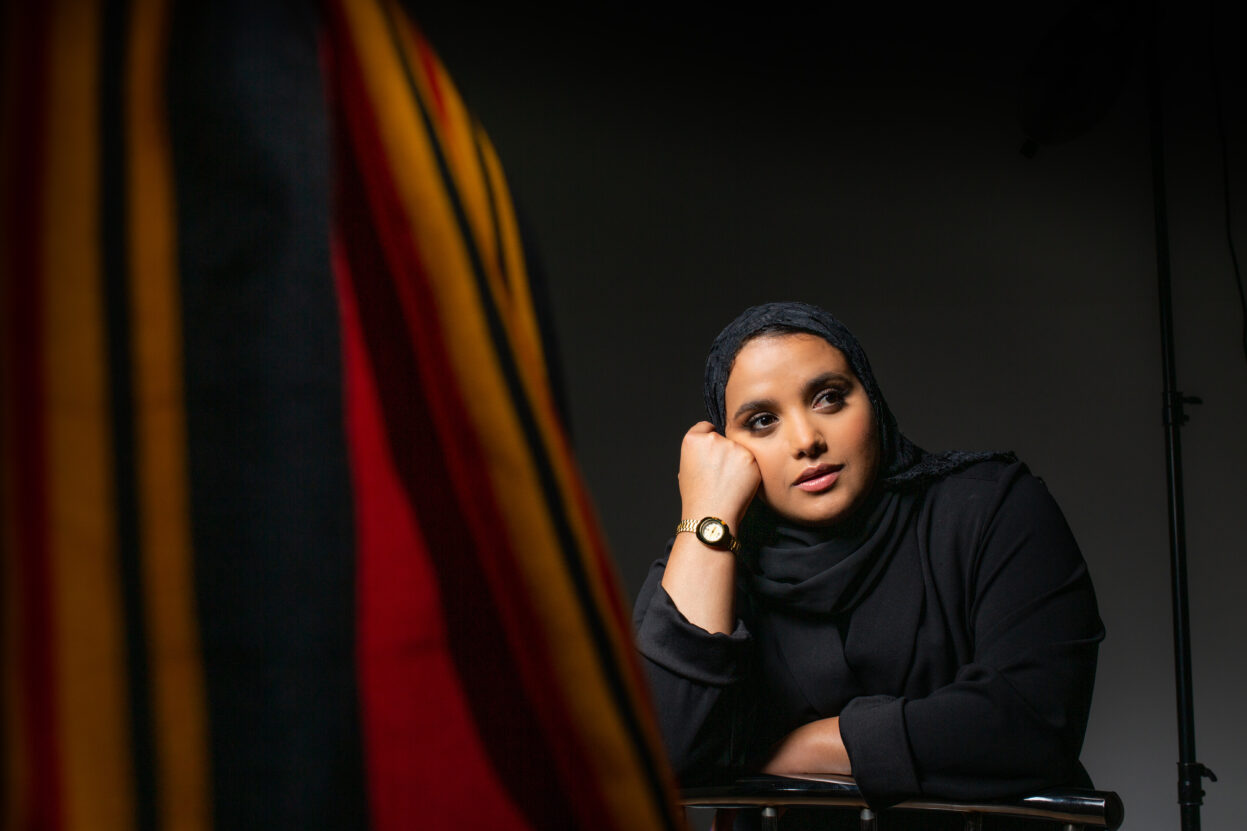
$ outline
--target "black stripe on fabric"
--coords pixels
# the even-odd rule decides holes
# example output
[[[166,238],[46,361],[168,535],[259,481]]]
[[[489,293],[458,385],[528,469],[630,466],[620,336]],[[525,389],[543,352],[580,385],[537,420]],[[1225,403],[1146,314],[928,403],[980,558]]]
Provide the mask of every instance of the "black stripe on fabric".
[[[331,156],[319,51],[320,9],[317,3],[216,0],[210,3],[173,3],[169,34],[168,98],[178,230],[179,289],[183,304],[184,374],[193,569],[207,703],[214,826],[231,831],[345,831],[368,828],[355,653],[355,532],[344,417],[338,306],[330,259]]]
[[[122,606],[134,796],[134,820],[137,831],[154,831],[157,826],[155,745],[150,685],[151,681],[144,596],[136,449],[137,428],[132,356],[132,324],[130,308],[128,226],[129,208],[125,84],[129,44],[130,4],[124,0],[102,4],[99,63],[100,175],[99,226],[105,312],[116,530]]]
[[[450,654],[486,751],[504,788],[534,828],[544,827],[566,812],[562,793],[555,786],[553,755],[535,719],[537,711],[523,686],[511,682],[519,676],[506,631],[492,604],[462,602],[489,590],[487,575],[467,529],[468,522],[449,483],[452,479],[428,402],[438,393],[436,378],[422,378],[409,329],[369,213],[359,170],[345,149],[339,150],[338,221],[356,295],[362,332],[381,403],[390,455],[426,545],[441,600],[442,617],[452,649]]]
[[[476,246],[463,204],[458,194],[426,103],[421,95],[390,6],[383,4],[393,47],[401,58],[406,82],[418,109],[435,155],[444,190],[452,206],[459,232],[469,254],[474,278],[507,388],[506,400],[514,402],[516,415],[532,456],[542,491],[558,539],[563,561],[574,584],[581,610],[588,624],[590,636],[600,660],[599,665],[626,730],[640,759],[656,806],[662,810],[665,827],[674,830],[674,820],[668,811],[663,777],[651,756],[640,719],[614,656],[613,645],[590,589],[590,582],[578,553],[579,548],[565,513],[562,496],[512,354],[508,346],[506,333],[487,281],[480,252]]]
[[[473,117],[470,124],[470,134],[476,158],[485,186],[497,268],[503,285],[509,293],[514,294],[514,289],[506,264],[507,259],[504,252],[498,205],[490,169],[486,164],[479,133],[481,128]]]
[[[544,354],[547,358],[546,370],[554,399],[569,444],[574,444],[574,431],[561,362],[558,358],[561,352],[543,266],[537,254],[534,242],[536,235],[532,232],[518,199],[512,194],[511,205],[516,224],[530,299],[533,306]]]

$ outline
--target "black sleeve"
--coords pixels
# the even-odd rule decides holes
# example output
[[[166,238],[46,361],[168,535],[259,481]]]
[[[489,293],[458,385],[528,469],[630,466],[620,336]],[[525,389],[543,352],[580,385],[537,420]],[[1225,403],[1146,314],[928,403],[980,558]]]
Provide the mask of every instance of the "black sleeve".
[[[1078,758],[1088,717],[1099,643],[1104,634],[1087,568],[1064,518],[1042,482],[1019,466],[1008,474],[974,530],[973,554],[965,575],[965,613],[972,644],[972,660],[960,667],[953,682],[917,699],[876,695],[852,700],[841,713],[840,725],[855,777],[864,794],[881,805],[919,794],[972,799],[1003,797],[1085,780]]]
[[[635,603],[634,618],[637,646],[648,675],[660,727],[674,769],[683,785],[716,779],[740,766],[745,752],[744,730],[748,700],[746,680],[751,640],[744,624],[739,621],[733,634],[709,633],[686,620],[661,585],[666,559],[655,561]]]

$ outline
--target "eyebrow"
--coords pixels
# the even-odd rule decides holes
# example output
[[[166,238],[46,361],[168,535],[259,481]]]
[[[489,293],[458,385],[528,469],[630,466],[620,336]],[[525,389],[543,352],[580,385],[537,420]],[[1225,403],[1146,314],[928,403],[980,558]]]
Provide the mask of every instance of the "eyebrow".
[[[802,393],[804,397],[808,397],[818,390],[836,382],[851,385],[856,381],[853,376],[835,371],[828,371],[812,378],[803,384]],[[742,404],[732,416],[733,422],[745,414],[754,411],[776,409],[776,400],[767,398],[750,400]]]

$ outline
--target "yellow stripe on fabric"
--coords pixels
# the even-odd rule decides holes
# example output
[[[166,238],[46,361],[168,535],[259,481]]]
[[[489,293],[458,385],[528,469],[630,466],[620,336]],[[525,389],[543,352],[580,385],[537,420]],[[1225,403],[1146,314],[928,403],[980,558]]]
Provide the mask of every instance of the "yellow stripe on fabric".
[[[197,831],[211,826],[208,778],[205,686],[195,610],[190,529],[185,415],[182,376],[182,342],[171,153],[163,94],[169,17],[167,0],[134,0],[131,7],[130,50],[125,81],[129,210],[130,281],[141,559],[156,755],[157,811],[163,828]]]
[[[587,492],[577,463],[568,444],[565,426],[554,402],[537,318],[532,299],[518,226],[506,180],[491,142],[482,130],[479,139],[487,173],[491,179],[498,207],[498,219],[514,300],[511,307],[516,338],[524,340],[524,348],[515,350],[529,363],[525,374],[530,386],[530,398],[540,419],[548,455],[558,474],[563,502],[562,507],[573,523],[586,573],[595,574],[599,568],[592,553],[600,538],[597,517],[586,514],[588,499],[584,496]],[[646,700],[649,691],[642,688],[643,680],[635,671],[635,647],[628,631],[613,626],[609,629],[615,651],[614,659],[620,664],[622,677],[634,702]],[[666,760],[656,725],[644,718],[651,753],[660,763]],[[595,594],[594,598],[606,616],[609,601],[605,594],[617,590],[595,579],[591,584]]]
[[[507,287],[499,267],[499,252],[495,244],[494,226],[484,174],[477,160],[473,131],[474,123],[458,93],[457,88],[429,45],[411,25],[400,25],[398,32],[412,76],[429,108],[437,138],[446,157],[447,165],[471,228],[472,239],[468,241],[479,249],[494,296],[507,303]]]
[[[497,309],[507,341],[506,347],[514,355],[528,398],[549,393],[549,380],[526,279],[520,280],[508,279],[503,267],[507,251],[499,249],[503,211],[514,221],[509,204],[504,207],[495,189],[492,206],[490,189],[497,184],[491,170],[482,167],[477,141],[483,132],[464,104],[453,81],[432,49],[413,26],[399,24],[398,35],[411,76],[430,112],[434,135],[429,138],[440,146],[447,169],[470,228],[470,238],[462,241],[479,251],[478,261],[484,270],[492,302]]]
[[[522,256],[507,250],[505,233],[509,228],[513,242],[519,243],[513,210],[494,151],[483,131],[464,103],[453,80],[428,43],[422,39],[414,26],[401,25],[398,32],[413,79],[433,114],[434,138],[442,148],[449,171],[472,230],[472,238],[464,241],[477,247],[488,281],[492,298],[504,325],[511,350],[517,353],[529,393],[549,388],[548,374]],[[437,112],[439,104],[445,111],[440,117]]]
[[[478,135],[483,160],[495,195],[500,235],[511,284],[512,302],[506,307],[509,315],[512,351],[520,367],[534,412],[538,416],[546,452],[556,464],[563,503],[559,507],[575,520],[575,530],[582,554],[591,551],[595,541],[586,525],[596,525],[596,518],[584,516],[575,495],[583,486],[579,472],[567,448],[565,426],[555,404],[537,316],[535,310],[515,214],[506,180],[494,148],[481,129]]]
[[[496,152],[482,128],[468,112],[451,77],[426,43],[411,26],[401,26],[399,32],[413,76],[431,109],[440,102],[446,117],[433,119],[436,140],[440,143],[459,196],[473,228],[473,239],[464,242],[476,245],[489,279],[492,301],[497,308],[505,328],[510,349],[536,414],[540,416],[543,444],[548,453],[562,444],[563,426],[554,406],[546,361],[528,279],[511,198]],[[576,502],[568,497],[568,488],[580,488],[579,473],[568,469],[565,455],[557,465],[564,504],[550,508],[563,510],[577,518],[576,531],[581,553],[587,552],[591,544]],[[501,271],[504,263],[510,280]],[[502,240],[501,252],[495,240]],[[489,205],[492,190],[493,208]]]
[[[600,664],[564,563],[548,511],[563,508],[545,504],[532,456],[513,409],[500,397],[507,389],[482,311],[464,239],[460,237],[430,142],[409,93],[399,56],[388,47],[389,35],[382,11],[374,2],[347,2],[356,47],[399,191],[428,271],[452,364],[465,402],[489,402],[489,406],[470,406],[472,428],[490,463],[491,488],[507,525],[508,538],[520,544],[517,561],[524,583],[522,597],[532,612],[540,617],[544,632],[526,634],[545,645],[574,722],[581,732],[579,739],[616,824],[640,827],[663,826],[661,807],[654,805],[633,746],[600,669]]]
[[[596,579],[598,568],[591,552],[594,543],[586,526],[596,520],[584,514],[572,492],[582,487],[579,474],[569,452],[554,404],[522,257],[511,261],[516,267],[510,287],[503,284],[501,272],[489,285],[507,330],[508,344],[520,374],[541,436],[542,447],[532,449],[542,453],[558,479],[560,504],[544,505],[548,511],[561,511],[569,521],[579,548],[569,554],[580,558],[593,600],[605,620],[610,621],[608,592],[612,590]],[[480,157],[488,153],[494,162],[494,169],[481,171],[485,175],[498,174],[490,186],[502,185],[495,189],[499,222],[509,221],[515,243],[519,239],[509,195],[493,149],[485,140]],[[440,63],[434,63],[446,111],[463,119],[455,135],[466,136],[469,130],[480,130],[468,114]],[[601,656],[601,660],[627,661],[631,658],[632,644],[623,630],[607,624],[606,630],[615,655]],[[627,781],[629,769],[635,777],[639,760],[627,753],[628,764],[602,772],[606,782]],[[446,153],[447,162],[453,167],[457,161],[476,169],[479,157],[473,152]],[[642,693],[633,674],[625,670],[619,673],[634,704]],[[586,666],[576,665],[564,679],[567,691],[581,689],[576,682],[584,677]],[[651,724],[645,731],[656,763],[662,760],[656,727]],[[567,632],[555,633],[547,644],[555,654],[561,649]],[[516,564],[524,569],[534,565],[533,558],[523,555]],[[544,573],[537,573],[532,584],[539,591],[547,578]],[[604,687],[605,705],[614,715],[614,701]],[[505,492],[508,480],[501,480],[495,487]],[[583,637],[585,630],[582,618],[575,623]],[[623,742],[628,750],[635,749],[626,735]],[[595,758],[598,763],[607,764],[612,757]],[[486,267],[497,267],[497,260],[490,258]],[[574,601],[575,589],[569,587],[568,599]],[[597,651],[590,649],[587,660],[593,661]],[[407,41],[409,51],[416,42],[410,36]],[[458,176],[456,181],[465,181],[470,177]],[[520,534],[529,533],[529,529],[519,529]],[[542,548],[546,553],[558,549]],[[523,278],[517,285],[515,275]],[[586,647],[592,643],[584,636]],[[594,661],[593,670],[601,667]]]
[[[99,831],[128,828],[133,822],[130,749],[118,557],[116,548],[110,452],[110,414],[103,359],[106,354],[98,233],[99,174],[97,81],[99,18],[96,3],[67,1],[55,4],[51,34],[47,187],[42,248],[45,265],[50,479],[50,539],[58,700],[66,828]]]
[[[558,474],[562,504],[551,509],[562,509],[569,518],[580,547],[578,552],[587,574],[596,575],[600,569],[593,552],[600,539],[596,515],[586,515],[587,493],[576,461],[567,442],[565,427],[554,401],[525,262],[518,226],[508,185],[495,149],[482,128],[475,126],[481,157],[494,194],[499,229],[507,271],[510,277],[510,302],[507,308],[510,316],[513,350],[521,364],[534,412],[538,416],[548,458]],[[611,625],[608,630],[620,672],[632,700],[641,711],[640,702],[647,699],[648,693],[635,666],[635,648],[628,630]],[[608,598],[607,593],[616,591],[615,585],[605,585],[601,580],[591,579],[590,584],[594,600],[608,619],[610,601],[621,602],[619,597]],[[657,764],[665,763],[665,757],[657,727],[651,720],[642,718],[650,751]]]
[[[433,87],[435,83],[447,115],[446,119],[433,119],[435,135],[429,138],[440,143],[460,199],[472,220],[475,212],[474,238],[463,242],[476,244],[489,279],[491,298],[504,325],[508,348],[520,373],[528,400],[538,418],[545,452],[561,444],[562,425],[554,406],[547,366],[529,286],[510,195],[495,152],[483,131],[467,110],[445,68],[411,26],[401,26],[399,32],[412,73],[430,108],[435,107]],[[550,509],[567,511],[581,520],[575,529],[581,553],[586,552],[591,544],[574,501],[567,499],[568,487],[579,487],[579,478],[563,464],[558,466],[563,503]],[[504,244],[503,252],[496,249],[493,223],[496,217]],[[485,178],[494,195],[494,210],[489,209]],[[512,278],[507,281],[500,269],[504,256]],[[462,184],[471,182],[470,193],[465,194]],[[430,70],[423,57],[432,65],[432,80],[425,74]],[[513,245],[508,251],[504,242],[509,239]],[[479,155],[475,141],[481,142]]]
[[[544,448],[558,445],[563,426],[555,411],[546,362],[518,235],[518,230],[508,189],[493,147],[460,98],[457,88],[430,46],[422,40],[413,25],[399,26],[400,41],[414,80],[432,111],[442,106],[445,115],[432,117],[435,134],[430,138],[441,146],[444,158],[473,231],[472,237],[463,243],[476,246],[488,279],[492,299],[504,326],[507,342],[529,399],[540,418]],[[564,504],[550,508],[577,514],[576,505],[566,497],[568,486],[578,487],[578,478],[569,484],[566,466],[559,468]],[[590,545],[583,527],[577,527],[577,537],[582,553]],[[504,262],[509,269],[510,281],[502,271]],[[497,241],[503,240],[503,250],[498,250]]]
[[[621,599],[606,595],[617,590],[596,578],[600,569],[593,551],[597,543],[597,517],[585,514],[584,484],[567,442],[562,419],[555,406],[539,330],[511,196],[496,152],[483,129],[468,112],[444,67],[412,27],[399,29],[416,82],[432,106],[432,89],[424,73],[431,70],[415,51],[422,50],[430,57],[431,69],[447,118],[433,121],[447,161],[456,182],[461,184],[459,195],[467,204],[489,195],[475,190],[466,198],[461,183],[470,182],[475,186],[486,177],[494,198],[494,214],[486,206],[474,225],[482,261],[489,273],[492,299],[504,321],[509,347],[525,387],[526,394],[541,433],[542,449],[558,480],[560,504],[547,505],[547,510],[562,511],[569,521],[579,548],[570,554],[579,556],[593,600],[605,620],[614,621],[608,605]],[[643,712],[640,702],[649,696],[635,668],[635,649],[627,630],[610,624],[606,628],[613,654],[602,658],[615,661],[632,702]],[[657,728],[648,718],[640,718],[650,754],[656,764],[666,763]],[[497,251],[492,225],[486,234],[480,230],[485,222],[496,221],[503,251]],[[518,562],[521,567],[532,565],[529,557]],[[498,267],[505,262],[507,281]],[[488,237],[488,245],[482,244],[482,237]]]
[[[533,359],[541,370],[541,384],[549,388],[548,361],[552,357],[544,354],[541,335],[533,301],[522,244],[510,192],[496,152],[485,131],[477,125],[476,134],[487,176],[495,198],[500,239],[502,244],[502,257],[509,280],[510,312],[516,334],[530,343],[534,352]]]
[[[529,399],[552,406],[548,374],[522,256],[497,247],[503,228],[508,226],[513,240],[518,244],[518,235],[507,189],[492,147],[458,94],[457,88],[428,44],[421,39],[414,26],[399,25],[399,34],[412,75],[429,109],[444,108],[444,115],[432,117],[434,135],[429,139],[438,143],[473,232],[471,239],[464,240],[464,245],[475,245],[488,280],[491,301],[497,309],[507,337],[506,347],[512,353]],[[549,422],[542,424],[544,445],[550,447]],[[504,261],[511,269],[512,280],[507,280],[502,269]],[[579,537],[582,548],[585,544],[583,533]],[[478,140],[483,142],[478,153]]]

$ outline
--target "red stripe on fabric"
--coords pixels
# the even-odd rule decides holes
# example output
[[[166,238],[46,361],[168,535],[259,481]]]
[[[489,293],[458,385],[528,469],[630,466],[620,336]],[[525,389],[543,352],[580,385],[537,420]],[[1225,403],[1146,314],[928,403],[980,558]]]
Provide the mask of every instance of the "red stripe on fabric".
[[[589,781],[585,773],[593,770],[573,724],[568,720],[565,691],[555,684],[549,652],[531,633],[540,633],[537,617],[515,589],[524,584],[516,569],[511,541],[495,532],[506,527],[479,472],[488,469],[488,461],[470,433],[472,422],[458,393],[458,384],[447,354],[427,271],[416,247],[401,199],[395,190],[383,144],[372,128],[375,122],[356,58],[348,44],[339,42],[337,61],[340,105],[351,112],[345,120],[351,129],[361,171],[368,183],[374,224],[398,292],[398,298],[411,330],[414,352],[418,356],[424,389],[437,391],[427,397],[449,465],[449,481],[463,510],[472,518],[459,532],[471,535],[472,551],[459,551],[460,555],[489,552],[489,569],[479,564],[490,589],[490,602],[503,610],[506,623],[502,633],[511,654],[522,658],[517,671],[529,702],[544,726],[542,738],[558,741],[554,761],[559,769],[525,766],[525,786],[555,787],[565,803],[562,814],[579,816],[583,825],[600,825],[609,814],[597,783]],[[492,728],[482,730],[496,741],[506,741],[507,720],[524,715],[475,711],[478,722],[493,720]],[[447,558],[441,565],[450,570],[465,567]],[[513,685],[514,678],[499,678],[499,682]],[[549,817],[533,817],[536,823],[546,822]],[[521,756],[514,763],[526,765]]]
[[[444,650],[454,665],[476,728],[506,787],[514,788],[517,761],[533,766],[523,770],[553,770],[555,766],[544,735],[534,722],[534,708],[525,688],[513,682],[520,673],[509,650],[506,629],[492,604],[470,599],[489,596],[488,579],[469,532],[472,525],[448,483],[451,479],[433,420],[430,400],[447,393],[443,386],[429,386],[414,353],[396,293],[372,227],[362,193],[357,193],[359,176],[348,158],[338,162],[339,224],[359,306],[363,338],[375,371],[391,459],[412,513],[424,533],[432,571],[448,604],[442,607],[446,638]],[[555,777],[525,783],[513,797],[525,815],[538,818],[562,807]],[[409,782],[409,789],[418,792],[437,780],[427,777]],[[453,756],[440,758],[438,772],[455,763]],[[389,736],[375,736],[378,742],[389,742]],[[402,776],[412,777],[412,771],[399,769]]]
[[[356,509],[358,627],[357,650],[371,817],[373,831],[390,831],[408,827],[416,816],[424,827],[453,827],[464,824],[500,830],[528,827],[506,795],[491,768],[464,701],[465,696],[448,655],[442,608],[426,545],[391,460],[375,378],[369,365],[347,263],[338,245],[334,246],[333,263],[342,317],[348,440]]]
[[[587,492],[580,479],[573,452],[560,422],[554,434],[552,453],[557,455],[570,472],[572,480],[563,487],[563,498],[570,501],[570,506],[581,519],[581,524],[585,531],[593,573],[602,587],[613,622],[625,632],[631,632],[631,618],[622,601],[622,595],[618,587],[618,578],[594,509]],[[550,410],[555,409],[551,401]]]
[[[448,124],[448,117],[444,94],[438,76],[438,64],[436,56],[431,47],[418,32],[414,39],[421,70],[431,92],[438,117],[445,129]]]
[[[45,274],[41,251],[48,229],[43,226],[50,55],[50,21],[45,4],[21,4],[14,30],[25,34],[12,40],[20,51],[15,61],[17,82],[12,84],[17,98],[13,114],[16,125],[10,151],[6,211],[11,258],[6,279],[8,294],[8,374],[15,388],[11,402],[15,443],[10,449],[15,472],[14,515],[18,584],[22,602],[20,649],[28,775],[25,827],[37,831],[58,831],[63,825],[62,785],[60,779],[60,734],[56,711],[54,604],[51,583],[48,489],[49,476],[42,287],[56,275]]]
[[[589,552],[597,582],[603,589],[613,622],[625,632],[631,631],[630,617],[623,606],[614,565],[608,554],[607,547],[596,519],[596,514],[588,498],[587,492],[578,480],[565,487],[564,499],[568,498],[565,490],[570,490],[571,501],[586,530]],[[567,447],[564,436],[559,433],[558,451],[570,460],[570,451]]]
[[[620,658],[627,661],[628,651],[606,631],[607,626],[597,605],[599,592],[595,592],[587,572],[593,566],[583,561],[581,547],[564,511],[569,507],[547,456],[551,451],[536,424],[520,379],[512,375],[516,370],[508,339],[493,307],[483,274],[475,274],[479,290],[485,294],[484,302],[490,324],[494,346],[503,362],[509,393],[514,396],[520,424],[540,478],[545,507],[556,527],[557,545],[575,586],[573,592],[585,616],[586,636],[599,652],[599,668],[612,696],[612,703],[607,705],[617,710],[635,750],[640,755],[644,774],[648,779],[657,801],[666,803],[671,795],[668,783],[661,781],[665,765],[651,752],[654,746],[652,730],[643,730],[632,694],[637,685],[633,683],[622,684]],[[464,244],[474,253],[473,268],[479,265],[471,229],[467,225],[466,217],[458,214],[462,209],[458,195],[454,193],[453,171],[442,167],[447,164],[447,148],[435,145],[443,185],[450,189]],[[422,58],[429,59],[433,55],[426,43]],[[632,653],[632,666],[639,674],[639,662]],[[417,85],[413,90],[418,100],[424,100]],[[432,137],[436,145],[442,145],[436,132]],[[622,612],[616,595],[616,609]],[[667,825],[671,824],[673,817],[667,816]],[[603,546],[598,553],[605,557]]]
[[[429,410],[426,389],[368,210],[359,175],[343,141],[337,143],[335,224],[341,268],[337,276],[351,279],[352,299],[360,324],[356,331],[378,402],[377,427],[404,511],[411,519],[418,548],[405,554],[422,558],[426,577],[434,578],[449,606],[438,605],[436,619],[417,618],[415,631],[425,636],[424,646],[437,649],[451,680],[446,690],[457,695],[467,730],[440,755],[427,755],[428,735],[398,736],[389,728],[410,718],[410,703],[424,696],[424,681],[407,677],[403,667],[419,654],[409,644],[387,669],[380,643],[361,650],[360,681],[371,809],[379,831],[405,827],[411,816],[410,804],[437,793],[436,801],[455,790],[443,781],[447,771],[472,760],[461,757],[458,750],[476,748],[492,758],[499,749],[482,746],[477,726],[468,715],[481,711],[512,714],[517,756],[527,747],[535,761],[548,767],[540,736],[527,736],[525,728],[529,707],[522,695],[483,697],[480,682],[471,676],[472,658],[506,678],[512,676],[502,627],[489,607],[457,603],[456,575],[479,569],[463,530],[469,524],[446,484],[448,478]],[[488,808],[513,816],[504,828],[532,828],[510,807],[513,803],[504,794]],[[457,794],[460,812],[470,803],[476,813],[486,812],[486,789]],[[485,578],[469,574],[466,590],[480,594]],[[412,614],[403,595],[390,599],[396,613]],[[475,646],[472,635],[482,636],[477,655],[465,654]],[[415,724],[414,733],[428,732],[429,724]],[[498,783],[497,773],[486,770],[490,781]],[[429,585],[427,589],[436,598],[440,592]],[[541,788],[533,788],[532,797],[541,796]],[[465,777],[458,785],[472,785]],[[430,647],[429,638],[441,640]],[[465,656],[470,670],[464,673]]]
[[[635,649],[631,648],[631,620],[622,602],[622,594],[618,588],[616,572],[587,492],[577,480],[570,487],[576,509],[584,520],[590,540],[590,556],[595,573],[604,592],[609,610],[619,630],[625,634],[624,650],[617,657],[632,682],[633,689],[639,697],[636,705],[652,710],[653,706],[648,684]],[[663,753],[660,747],[646,745],[636,748],[638,755],[647,760],[649,765],[661,769],[666,769],[666,758],[655,758],[656,753]],[[571,451],[564,434],[559,434],[558,450],[570,459]]]

